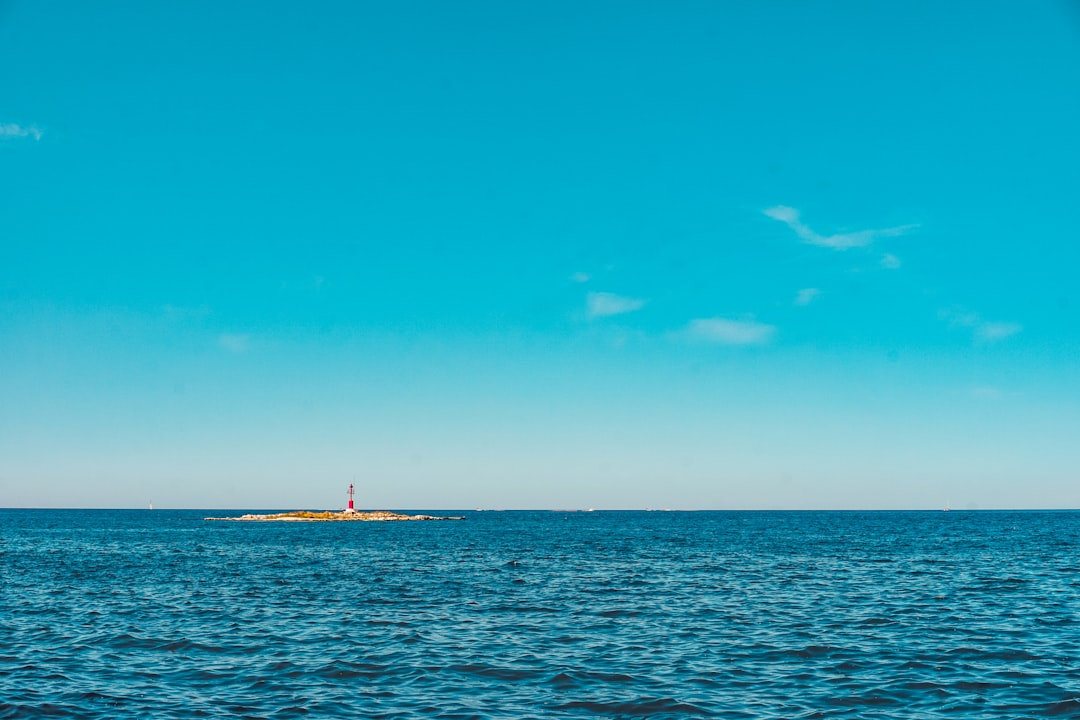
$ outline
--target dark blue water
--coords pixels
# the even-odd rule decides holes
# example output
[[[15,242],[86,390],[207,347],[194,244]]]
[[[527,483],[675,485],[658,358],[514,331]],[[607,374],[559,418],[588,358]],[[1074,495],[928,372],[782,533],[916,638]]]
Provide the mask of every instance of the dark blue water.
[[[1080,717],[1080,512],[834,513],[470,512],[465,522],[262,524],[204,522],[205,511],[0,511],[0,520],[0,717],[159,718],[221,717],[660,718],[915,718]]]

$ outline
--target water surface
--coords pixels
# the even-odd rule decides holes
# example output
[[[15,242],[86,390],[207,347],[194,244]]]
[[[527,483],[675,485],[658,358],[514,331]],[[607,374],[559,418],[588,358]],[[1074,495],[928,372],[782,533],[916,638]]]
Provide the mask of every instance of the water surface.
[[[0,717],[159,718],[219,717],[512,718],[1012,718],[1080,715],[1080,512],[468,512],[466,522],[358,523],[216,523],[203,521],[206,511],[0,511]]]

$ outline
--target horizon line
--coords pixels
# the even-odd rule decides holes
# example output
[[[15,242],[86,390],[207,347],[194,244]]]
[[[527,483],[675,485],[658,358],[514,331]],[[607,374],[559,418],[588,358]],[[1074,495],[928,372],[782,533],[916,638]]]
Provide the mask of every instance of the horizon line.
[[[808,508],[745,507],[733,508],[591,508],[551,508],[535,507],[479,508],[391,507],[378,510],[405,511],[469,512],[473,513],[492,512],[543,512],[566,513],[613,512],[838,512],[1042,512],[1059,511],[1063,512],[1078,511],[1078,507],[954,507],[863,508],[826,507]],[[238,512],[261,511],[334,511],[326,508],[266,507],[227,507],[223,506],[185,507],[166,507],[150,508],[143,506],[110,507],[102,506],[36,506],[0,506],[0,510],[41,510],[52,511],[59,510],[88,511],[143,511],[147,512],[168,511],[233,511]]]

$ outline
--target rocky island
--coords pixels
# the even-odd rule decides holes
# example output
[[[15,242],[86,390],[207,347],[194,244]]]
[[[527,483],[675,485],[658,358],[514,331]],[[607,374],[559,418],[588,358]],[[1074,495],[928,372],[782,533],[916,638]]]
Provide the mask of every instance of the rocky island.
[[[260,522],[277,521],[310,522],[346,521],[352,522],[359,521],[373,522],[392,521],[451,520],[465,520],[460,516],[409,515],[385,511],[364,512],[348,509],[343,511],[297,511],[268,514],[246,514],[236,517],[208,517],[204,520],[225,521],[241,521]]]
[[[364,512],[356,510],[354,504],[354,485],[350,483],[348,493],[349,500],[346,509],[342,511],[296,511],[267,514],[245,514],[238,517],[208,517],[204,520],[223,521],[239,521],[258,522],[281,521],[304,522],[362,521],[371,522],[397,521],[448,520],[465,520],[459,516],[445,517],[426,515],[410,515],[384,511],[374,511]]]

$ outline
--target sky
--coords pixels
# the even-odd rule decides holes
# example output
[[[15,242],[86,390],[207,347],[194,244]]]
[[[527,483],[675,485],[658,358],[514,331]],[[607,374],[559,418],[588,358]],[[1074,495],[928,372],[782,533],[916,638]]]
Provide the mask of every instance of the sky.
[[[351,481],[361,508],[863,509],[1080,508],[1080,4],[1073,2],[601,2],[78,2],[0,1],[0,507],[342,508]]]

